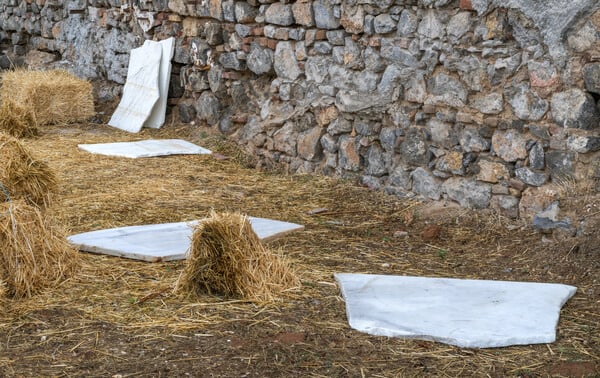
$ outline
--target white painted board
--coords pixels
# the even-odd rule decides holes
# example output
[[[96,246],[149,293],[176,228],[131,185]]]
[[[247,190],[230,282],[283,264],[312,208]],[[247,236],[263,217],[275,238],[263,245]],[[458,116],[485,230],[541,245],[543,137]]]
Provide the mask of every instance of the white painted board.
[[[155,104],[150,115],[144,124],[144,127],[155,128],[159,128],[164,124],[166,111],[167,107],[168,93],[171,71],[171,60],[174,54],[175,42],[175,38],[171,37],[159,42],[148,40],[144,41],[144,45],[151,44],[157,44],[161,46],[162,50],[158,82],[160,96],[158,100]]]
[[[120,103],[109,121],[108,125],[130,132],[135,133],[139,132],[150,115],[154,106],[160,97],[158,81],[163,47],[157,43],[155,44],[145,44],[138,48],[131,50],[127,77]]]
[[[335,276],[346,302],[347,319],[352,328],[372,335],[409,338],[437,341],[461,347],[484,348],[554,342],[561,308],[576,291],[576,287],[560,284],[418,277],[340,273]]]
[[[111,156],[133,158],[139,158],[183,154],[212,154],[210,150],[196,145],[187,141],[179,139],[153,139],[149,140],[130,142],[102,143],[96,144],[80,144],[77,146],[81,149],[94,154],[99,154]]]
[[[132,226],[100,230],[73,235],[68,237],[69,242],[82,251],[97,253],[153,262],[185,259],[189,249],[194,228],[198,221]],[[302,230],[304,226],[292,223],[262,218],[248,217],[253,229],[261,240],[265,241],[280,237],[290,232]]]

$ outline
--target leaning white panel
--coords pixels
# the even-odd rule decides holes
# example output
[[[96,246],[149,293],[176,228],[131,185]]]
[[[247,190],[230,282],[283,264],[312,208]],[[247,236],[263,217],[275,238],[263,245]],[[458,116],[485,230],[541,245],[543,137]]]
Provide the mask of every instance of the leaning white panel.
[[[335,274],[346,302],[347,317],[351,328],[373,335],[410,338],[436,341],[461,347],[482,348],[555,342],[557,324],[561,308],[576,291],[576,287],[559,284],[418,277],[357,274]]]
[[[129,142],[105,143],[93,144],[78,144],[79,148],[91,153],[111,156],[133,158],[139,158],[183,154],[211,154],[212,152],[207,149],[181,139],[152,139],[148,140]]]
[[[163,47],[158,43],[153,44],[145,44],[138,48],[131,50],[127,77],[120,103],[107,124],[122,130],[135,133],[139,132],[150,115],[154,106],[160,97],[158,81]]]
[[[100,230],[69,236],[68,240],[81,251],[97,253],[153,262],[185,259],[190,245],[194,227],[199,221],[185,222],[132,226]],[[262,218],[248,217],[253,229],[261,240],[265,241],[280,237],[290,232],[301,230],[304,226],[292,223]]]
[[[155,128],[159,128],[164,124],[167,105],[168,93],[171,71],[171,60],[174,54],[175,40],[172,36],[169,38],[158,42],[148,40],[144,42],[144,45],[151,44],[157,44],[161,46],[162,52],[158,82],[160,97],[154,106],[150,115],[144,124],[144,127]]]

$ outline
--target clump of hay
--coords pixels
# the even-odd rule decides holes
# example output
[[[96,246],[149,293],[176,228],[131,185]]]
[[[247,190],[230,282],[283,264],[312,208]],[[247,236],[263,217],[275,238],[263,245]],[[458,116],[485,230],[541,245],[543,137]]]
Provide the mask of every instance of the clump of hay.
[[[63,124],[87,120],[94,115],[94,106],[91,82],[77,78],[65,70],[51,70],[41,71],[22,69],[17,70],[7,71],[2,75],[2,88],[1,97],[2,101],[11,100],[24,107],[30,108],[33,114],[36,125],[40,126],[50,124]]]
[[[31,109],[20,105],[13,100],[7,99],[0,104],[0,131],[3,131],[17,138],[34,136],[38,134],[38,129]]]
[[[0,282],[4,283],[4,289],[7,295],[14,298],[29,297],[45,288],[57,285],[73,274],[80,261],[79,253],[69,244],[62,229],[42,214],[38,208],[31,206],[20,200],[0,203]]]
[[[22,198],[31,204],[40,207],[44,207],[49,206],[53,192],[57,189],[56,176],[46,163],[35,159],[18,139],[4,133],[0,132],[0,184],[2,184],[2,189],[8,191],[8,196],[5,194],[0,194],[0,202],[5,200]]]
[[[265,247],[252,228],[247,217],[239,214],[213,212],[210,217],[200,222],[194,231],[186,266],[177,281],[175,291],[193,297],[205,294],[217,294],[229,297],[240,297],[251,301],[264,302],[273,301],[278,294],[298,286],[299,281],[295,273],[282,257],[272,252]]]

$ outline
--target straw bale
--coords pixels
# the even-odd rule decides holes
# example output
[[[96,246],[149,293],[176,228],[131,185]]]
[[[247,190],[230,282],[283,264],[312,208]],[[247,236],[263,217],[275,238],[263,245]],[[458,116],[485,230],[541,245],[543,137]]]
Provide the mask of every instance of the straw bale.
[[[23,69],[18,69],[5,72],[2,77],[2,87],[1,98],[3,102],[10,99],[24,107],[28,107],[32,110],[37,126],[52,124],[64,124],[87,120],[94,115],[94,106],[92,90],[92,86],[90,82],[76,77],[65,70],[53,70],[39,71]]]
[[[45,288],[56,285],[72,275],[80,261],[79,253],[69,244],[62,229],[49,218],[43,215],[38,208],[29,205],[21,200],[0,203],[0,281],[5,282],[7,295],[16,298],[29,297]]]
[[[0,131],[4,131],[9,134],[17,138],[34,136],[38,134],[38,128],[37,128],[33,113],[31,109],[20,105],[13,100],[9,99],[5,99],[0,105]]]
[[[35,159],[18,139],[4,133],[0,132],[0,184],[3,184],[0,188],[9,192],[0,194],[0,201],[5,201],[11,198],[21,198],[26,200],[30,204],[40,207],[45,207],[49,205],[53,194],[57,189],[57,182],[54,172],[50,169],[46,163]]]
[[[241,297],[251,301],[264,302],[273,301],[278,294],[298,286],[299,281],[295,273],[283,257],[267,249],[253,230],[247,217],[236,213],[218,213],[212,212],[210,217],[200,222],[194,231],[186,265],[176,284],[176,292],[195,297],[205,294],[217,294],[229,297]]]

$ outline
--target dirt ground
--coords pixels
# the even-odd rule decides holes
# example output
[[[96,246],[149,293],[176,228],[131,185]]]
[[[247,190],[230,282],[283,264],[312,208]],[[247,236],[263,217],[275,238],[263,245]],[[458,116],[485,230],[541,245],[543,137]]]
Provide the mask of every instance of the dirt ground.
[[[171,292],[185,261],[149,263],[82,252],[83,262],[79,273],[59,286],[27,299],[0,302],[0,377],[46,376],[67,377],[413,377],[547,377],[600,377],[600,197],[589,190],[566,188],[560,206],[586,224],[579,236],[537,233],[519,221],[506,219],[487,211],[472,211],[403,200],[345,182],[324,177],[267,172],[253,168],[252,160],[205,127],[170,123],[159,129],[130,134],[99,124],[46,127],[38,138],[23,140],[36,156],[48,162],[60,180],[60,190],[48,213],[59,220],[70,234],[117,226],[193,220],[207,216],[210,210],[229,211],[305,224],[306,229],[269,243],[269,247],[283,252],[300,272],[303,286],[278,302],[258,305],[233,298],[205,297],[198,300],[184,300]],[[555,343],[488,349],[465,349],[434,342],[370,336],[349,328],[344,303],[332,274],[345,272],[563,283],[578,286],[577,292],[562,309]],[[78,143],[95,143],[172,137],[184,138],[219,153],[215,156],[175,156],[134,160],[93,155],[76,148]],[[310,214],[317,208],[328,209],[318,214]]]

